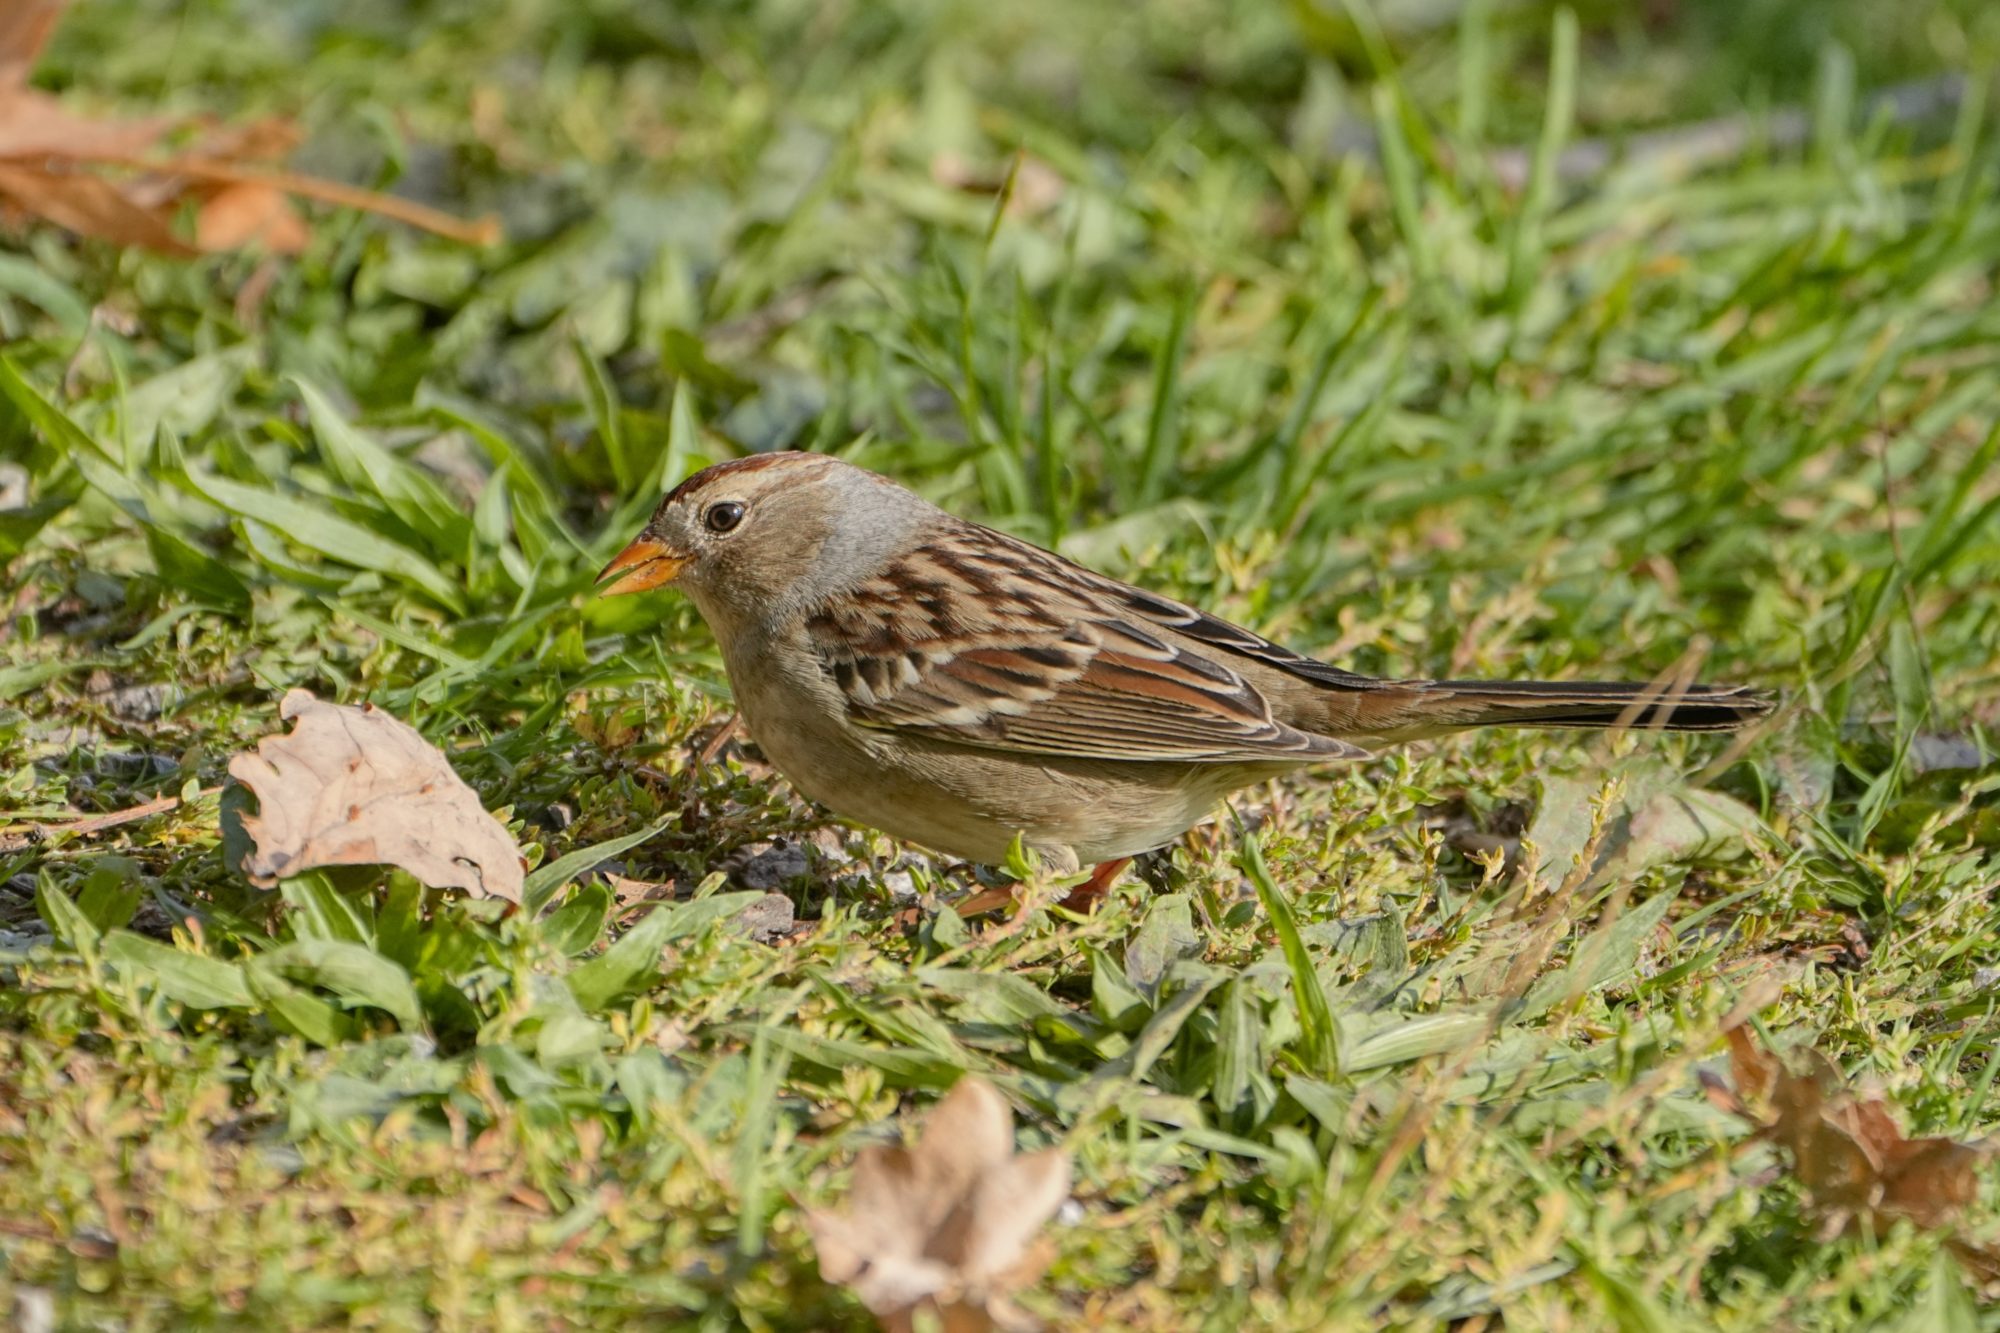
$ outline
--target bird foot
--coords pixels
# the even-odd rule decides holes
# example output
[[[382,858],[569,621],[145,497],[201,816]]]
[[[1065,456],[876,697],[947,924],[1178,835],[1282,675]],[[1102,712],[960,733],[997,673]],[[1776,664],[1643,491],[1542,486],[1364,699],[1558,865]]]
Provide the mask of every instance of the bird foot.
[[[1073,912],[1092,912],[1115,884],[1120,874],[1131,864],[1132,858],[1123,857],[1097,864],[1087,880],[1069,893],[1058,905]]]
[[[1057,905],[1073,912],[1092,912],[1107,894],[1125,868],[1132,862],[1130,857],[1105,862],[1096,866],[1086,881],[1070,891]],[[952,906],[962,918],[1000,910],[1020,902],[1018,881],[1009,884],[985,888]]]

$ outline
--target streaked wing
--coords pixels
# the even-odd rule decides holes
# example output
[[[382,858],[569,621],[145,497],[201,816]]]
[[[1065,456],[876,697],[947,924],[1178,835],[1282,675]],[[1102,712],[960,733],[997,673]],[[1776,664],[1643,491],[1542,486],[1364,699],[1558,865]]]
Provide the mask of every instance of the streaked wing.
[[[1136,592],[996,532],[967,525],[898,559],[878,575],[809,618],[807,631],[856,722],[984,747],[1071,757],[1192,762],[1278,761],[1361,756],[1366,752],[1336,739],[1300,731],[1274,718],[1267,700],[1230,667],[1163,634],[1152,612],[1121,599]]]
[[[1114,600],[1144,620],[1229,653],[1244,655],[1317,684],[1361,691],[1392,689],[1404,683],[1355,673],[1297,653],[1248,630],[1193,607],[1143,590],[1107,580]]]

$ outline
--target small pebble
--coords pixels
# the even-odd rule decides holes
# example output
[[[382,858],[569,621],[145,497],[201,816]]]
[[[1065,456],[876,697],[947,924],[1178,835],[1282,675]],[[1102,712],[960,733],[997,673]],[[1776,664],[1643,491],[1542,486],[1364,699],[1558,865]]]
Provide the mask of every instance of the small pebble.
[[[119,686],[96,697],[112,715],[126,721],[148,722],[158,719],[165,711],[173,696],[173,688],[165,683]]]
[[[786,885],[810,875],[810,869],[804,847],[781,840],[773,843],[745,848],[729,858],[731,880],[745,888],[771,893]]]
[[[754,940],[760,943],[772,943],[788,935],[795,926],[795,910],[792,901],[783,894],[769,893],[744,909],[736,918],[737,925]]]

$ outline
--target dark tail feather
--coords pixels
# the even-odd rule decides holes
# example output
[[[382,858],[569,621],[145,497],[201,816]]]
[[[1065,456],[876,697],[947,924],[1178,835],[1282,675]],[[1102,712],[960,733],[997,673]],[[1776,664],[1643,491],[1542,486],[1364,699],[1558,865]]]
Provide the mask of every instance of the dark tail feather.
[[[1597,729],[1619,727],[1696,732],[1735,731],[1770,713],[1776,704],[1772,695],[1746,687],[1693,685],[1677,687],[1651,682],[1446,681],[1425,682],[1423,694],[1440,696],[1423,712],[1448,729],[1483,726],[1517,726]]]

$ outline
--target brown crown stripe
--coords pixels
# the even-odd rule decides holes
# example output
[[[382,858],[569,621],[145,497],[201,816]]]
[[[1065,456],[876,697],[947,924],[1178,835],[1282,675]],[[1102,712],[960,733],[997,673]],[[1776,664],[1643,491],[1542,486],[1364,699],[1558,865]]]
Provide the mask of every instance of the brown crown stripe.
[[[666,502],[671,503],[694,496],[722,477],[754,472],[777,466],[793,465],[810,456],[801,451],[778,451],[753,455],[716,464],[685,479],[668,494]]]

